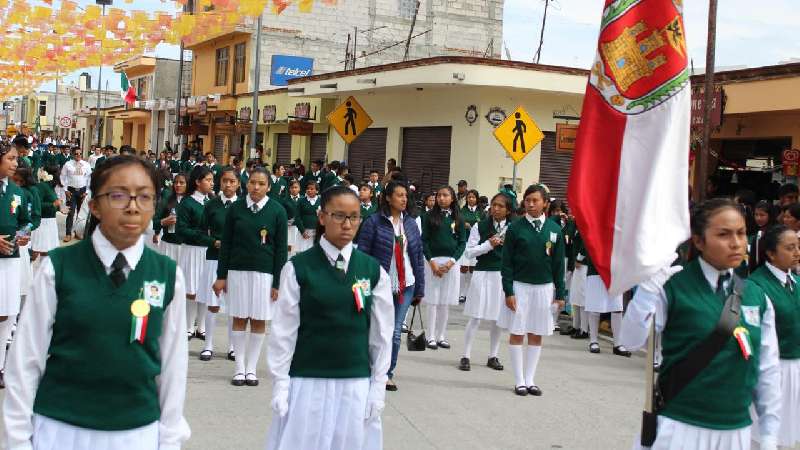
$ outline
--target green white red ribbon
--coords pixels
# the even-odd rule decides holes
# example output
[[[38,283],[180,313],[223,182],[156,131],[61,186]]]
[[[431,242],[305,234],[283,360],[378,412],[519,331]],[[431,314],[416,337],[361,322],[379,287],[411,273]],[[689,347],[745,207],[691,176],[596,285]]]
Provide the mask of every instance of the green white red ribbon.
[[[749,360],[749,358],[752,354],[752,348],[749,336],[748,330],[744,327],[739,326],[735,329],[733,334],[736,339],[745,360]]]
[[[359,314],[363,309],[364,305],[366,296],[363,289],[362,285],[359,283],[355,283],[352,288],[353,291],[356,310]]]

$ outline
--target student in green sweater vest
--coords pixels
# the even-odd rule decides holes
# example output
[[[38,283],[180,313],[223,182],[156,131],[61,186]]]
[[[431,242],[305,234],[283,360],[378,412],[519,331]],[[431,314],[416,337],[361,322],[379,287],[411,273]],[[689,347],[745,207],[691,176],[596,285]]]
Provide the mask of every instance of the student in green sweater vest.
[[[422,203],[423,207],[421,209],[420,213],[420,217],[423,218],[433,209],[436,203],[436,193],[427,193],[423,195]]]
[[[763,232],[759,247],[761,252],[761,265],[750,275],[749,280],[759,285],[764,291],[770,300],[774,309],[780,358],[782,403],[781,412],[781,425],[778,432],[777,444],[785,448],[794,448],[800,441],[800,369],[800,289],[797,276],[793,274],[793,270],[800,262],[800,245],[797,234],[783,225],[777,225],[769,228]]]
[[[468,236],[472,227],[484,219],[485,212],[479,209],[478,202],[480,195],[478,191],[473,189],[467,192],[464,206],[460,209],[460,214],[465,223]],[[459,261],[461,274],[460,278],[459,293],[459,302],[463,304],[466,300],[475,266],[478,262],[473,258],[462,257]]]
[[[287,218],[285,210],[275,199],[269,198],[269,175],[263,167],[258,166],[253,169],[248,180],[248,196],[237,200],[227,211],[221,244],[216,281],[213,286],[215,294],[227,293],[229,313],[234,318],[232,336],[236,365],[232,382],[233,386],[257,386],[259,382],[256,371],[265,335],[266,321],[273,319],[273,302],[277,300],[280,272],[287,260]],[[249,337],[246,331],[248,321],[250,325]]]
[[[224,291],[220,297],[214,293],[212,287],[217,278],[219,251],[223,237],[224,227],[228,209],[238,200],[237,193],[239,186],[239,180],[234,168],[228,166],[222,169],[220,180],[221,186],[218,196],[208,202],[204,208],[202,221],[204,232],[214,241],[208,245],[205,254],[205,262],[197,297],[197,301],[207,307],[207,312],[205,318],[205,345],[199,356],[200,361],[211,361],[214,352],[213,339],[216,316],[225,297]],[[235,360],[235,353],[233,349],[231,335],[233,319],[228,314],[228,331],[229,339],[228,360]]]
[[[204,165],[196,165],[189,176],[186,194],[177,207],[177,214],[176,233],[182,243],[180,258],[178,264],[184,274],[186,282],[187,304],[187,331],[188,339],[195,337],[205,340],[205,319],[206,309],[205,305],[196,301],[196,296],[200,289],[201,276],[206,264],[206,251],[209,245],[213,245],[214,239],[209,236],[203,221],[203,213],[205,205],[213,193],[213,171]]]
[[[565,249],[564,262],[566,267],[565,278],[565,284],[568,288],[571,282],[572,270],[569,264],[571,249],[570,221],[568,217],[569,211],[566,204],[563,200],[556,199],[549,202],[547,214],[549,220],[553,221],[561,229],[565,244]],[[562,332],[558,320],[560,312],[565,310],[555,303],[551,305],[554,322],[554,330],[563,335],[569,334],[569,332]]]
[[[178,449],[191,433],[183,415],[187,365],[187,342],[183,333],[185,321],[185,298],[183,277],[173,261],[152,251],[144,245],[143,235],[152,219],[155,207],[157,176],[153,167],[141,159],[131,156],[121,156],[105,162],[92,176],[90,209],[92,214],[91,237],[51,252],[37,269],[33,291],[20,318],[9,360],[7,396],[3,411],[5,430],[9,448],[55,448],[66,450],[100,449],[121,450],[126,449],[149,450]]]
[[[394,307],[389,276],[375,259],[354,248],[352,242],[361,221],[359,201],[354,192],[345,187],[332,187],[322,195],[318,239],[311,249],[295,256],[284,268],[281,274],[280,292],[269,343],[268,366],[274,379],[272,405],[274,413],[268,436],[267,450],[293,449],[302,450],[376,450],[382,448],[381,414],[383,410],[394,328]]]
[[[553,302],[562,302],[565,297],[564,260],[565,245],[560,227],[545,218],[549,193],[545,186],[538,184],[529,186],[526,190],[523,199],[525,215],[511,224],[507,230],[503,248],[502,279],[506,307],[501,309],[498,325],[510,332],[509,349],[511,364],[515,377],[515,394],[522,396],[529,395],[542,396],[542,390],[536,385],[535,375],[541,353],[542,337],[552,335],[554,327],[551,306]],[[524,368],[523,363],[523,344],[526,334],[528,343]]]
[[[503,293],[501,272],[503,245],[506,232],[514,216],[510,197],[502,193],[498,193],[491,199],[491,215],[471,228],[465,251],[465,257],[476,260],[476,267],[463,313],[470,318],[465,331],[465,349],[458,368],[464,371],[471,370],[470,362],[472,342],[477,331],[481,320],[490,321],[490,350],[487,366],[496,370],[504,370],[498,358],[501,329],[496,323],[505,304],[505,297]]]
[[[22,162],[16,171],[13,177],[14,182],[23,189],[24,197],[24,204],[28,211],[29,223],[26,229],[27,236],[30,237],[32,232],[39,228],[41,221],[41,200],[38,191],[35,187],[35,181],[31,167],[26,162]],[[27,244],[19,246],[21,266],[21,296],[23,302],[30,293],[33,277],[33,270],[31,264],[30,245],[31,245],[30,239]]]
[[[384,189],[384,187],[381,183],[380,177],[380,173],[376,170],[372,170],[369,176],[369,180],[367,184],[369,185],[372,191],[372,202],[378,204]]]
[[[466,243],[466,228],[460,216],[454,190],[449,185],[438,189],[436,196],[436,205],[430,213],[424,217],[422,224],[423,253],[427,261],[425,275],[425,296],[423,302],[427,307],[428,317],[428,348],[433,349],[441,348],[449,349],[450,345],[446,338],[446,331],[450,306],[458,305],[459,283],[460,272],[458,262],[464,251]]]
[[[755,403],[761,435],[761,449],[775,450],[780,423],[781,400],[779,350],[776,336],[775,311],[763,289],[751,281],[742,281],[741,307],[737,327],[711,361],[675,396],[669,390],[671,377],[685,377],[678,364],[686,358],[690,351],[706,339],[717,327],[726,299],[734,290],[733,270],[741,264],[746,248],[746,224],[738,205],[727,199],[712,199],[695,206],[691,215],[691,240],[696,257],[683,266],[664,267],[639,285],[633,300],[628,304],[623,323],[623,342],[630,349],[641,348],[646,342],[655,316],[655,333],[661,333],[663,362],[660,366],[658,380],[663,396],[663,405],[658,408],[657,435],[652,448],[665,449],[715,450],[720,449],[747,450],[751,449],[751,404]]]
[[[293,180],[288,183],[288,194],[285,200],[285,205],[289,213],[288,226],[288,254],[290,258],[295,255],[298,243],[301,238],[296,223],[298,219],[299,203],[302,198],[301,191],[301,183],[297,180]]]
[[[280,164],[275,164],[272,169],[272,172],[270,184],[271,185],[269,194],[270,198],[276,199],[284,197],[287,195],[287,180],[284,178],[285,170],[284,166]]]
[[[306,196],[298,201],[297,212],[294,223],[297,227],[300,234],[300,238],[297,243],[295,251],[298,253],[310,249],[313,245],[315,239],[318,222],[318,212],[321,208],[320,201],[318,194],[318,187],[317,183],[313,181],[309,181],[306,188]]]
[[[42,217],[40,227],[32,233],[31,242],[31,247],[34,253],[34,259],[39,256],[46,256],[49,251],[59,247],[60,243],[56,214],[60,206],[60,202],[54,189],[58,172],[56,167],[50,166],[40,171],[42,179],[36,186],[40,196],[42,204]]]
[[[153,225],[154,231],[153,242],[159,245],[162,253],[177,262],[180,260],[181,246],[181,238],[176,234],[177,214],[177,207],[186,194],[188,180],[186,174],[178,174],[173,179],[171,193],[163,200],[159,203],[154,219]]]

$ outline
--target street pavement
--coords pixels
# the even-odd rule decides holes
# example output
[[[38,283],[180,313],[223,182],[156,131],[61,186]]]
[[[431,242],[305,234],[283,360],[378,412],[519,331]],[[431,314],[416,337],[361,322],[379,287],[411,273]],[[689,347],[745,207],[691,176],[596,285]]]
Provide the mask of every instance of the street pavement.
[[[466,318],[461,314],[462,306],[452,307],[448,337],[453,349],[408,353],[403,342],[395,380],[399,387],[398,392],[389,392],[383,417],[385,450],[479,450],[600,449],[629,449],[638,431],[643,397],[643,356],[635,354],[630,359],[612,355],[610,342],[601,343],[602,353],[598,355],[587,353],[587,340],[577,341],[558,335],[546,338],[536,378],[543,391],[543,397],[518,397],[511,392],[514,383],[505,342],[501,347],[500,359],[507,369],[500,372],[485,367],[488,346],[488,331],[482,327],[473,346],[472,371],[463,373],[456,368],[463,348],[463,334]],[[264,356],[259,367],[260,387],[234,387],[229,384],[234,364],[224,358],[227,347],[226,318],[219,315],[215,343],[218,351],[211,362],[200,362],[198,358],[203,342],[196,339],[191,341],[185,415],[192,429],[192,437],[184,448],[195,450],[240,449],[262,449],[271,418],[271,387]]]

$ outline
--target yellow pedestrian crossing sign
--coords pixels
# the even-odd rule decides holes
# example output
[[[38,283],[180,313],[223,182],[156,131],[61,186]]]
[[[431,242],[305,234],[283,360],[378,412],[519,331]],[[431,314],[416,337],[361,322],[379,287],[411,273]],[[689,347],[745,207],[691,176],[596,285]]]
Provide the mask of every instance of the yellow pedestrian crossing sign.
[[[535,122],[525,110],[520,106],[497,127],[494,132],[495,137],[513,160],[518,163],[530,153],[534,147],[544,139],[544,135]]]
[[[371,118],[359,103],[351,96],[331,112],[327,117],[328,121],[347,144],[351,143],[369,127],[374,122]]]

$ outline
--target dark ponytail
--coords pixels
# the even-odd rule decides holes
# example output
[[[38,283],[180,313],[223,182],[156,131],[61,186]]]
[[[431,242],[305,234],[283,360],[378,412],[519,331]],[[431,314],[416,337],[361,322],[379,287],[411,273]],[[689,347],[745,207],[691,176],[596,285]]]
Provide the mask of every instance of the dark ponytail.
[[[320,211],[324,211],[326,205],[335,198],[346,195],[350,195],[360,203],[358,196],[354,191],[347,187],[336,185],[338,186],[333,186],[327,189],[321,194],[320,205]],[[318,222],[316,230],[315,243],[319,243],[321,237],[324,233],[325,229],[323,225]]]
[[[436,195],[438,198],[438,192],[445,189],[449,191],[452,199],[452,202],[449,208],[451,217],[456,226],[459,227],[463,226],[460,215],[460,212],[458,206],[457,197],[454,190],[451,186],[442,186],[436,190]],[[444,216],[442,208],[439,205],[437,201],[427,217],[433,231],[438,230],[442,223]]]

